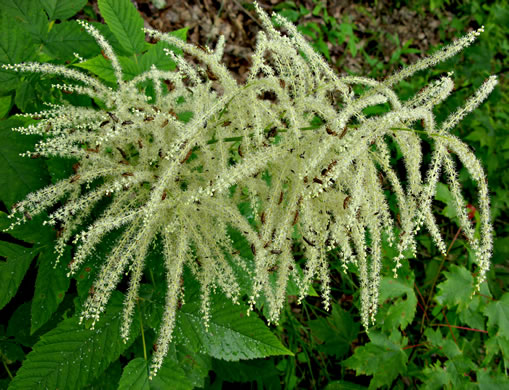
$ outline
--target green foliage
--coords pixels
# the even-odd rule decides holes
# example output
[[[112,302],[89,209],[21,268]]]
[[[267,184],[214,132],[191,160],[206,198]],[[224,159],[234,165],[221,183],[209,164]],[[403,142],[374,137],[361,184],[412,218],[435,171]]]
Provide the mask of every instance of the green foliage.
[[[209,331],[203,327],[198,287],[192,283],[186,285],[184,302],[177,315],[175,336],[167,357],[154,380],[148,380],[150,355],[157,349],[156,332],[160,325],[166,288],[161,269],[146,268],[128,345],[122,342],[119,334],[123,293],[115,293],[94,331],[78,319],[84,299],[93,292],[92,282],[100,263],[90,258],[72,280],[66,277],[73,251],[69,246],[55,269],[53,251],[59,228],[42,228],[41,217],[0,236],[0,361],[0,388],[19,389],[218,389],[224,387],[282,389],[312,388],[339,389],[412,388],[435,389],[502,389],[508,387],[509,353],[509,240],[508,233],[509,179],[505,173],[509,167],[508,114],[509,94],[505,79],[489,101],[454,132],[471,143],[486,168],[492,194],[492,211],[497,237],[494,244],[493,265],[487,281],[473,297],[474,283],[471,272],[473,259],[458,225],[453,196],[446,186],[439,183],[435,211],[454,222],[439,218],[438,223],[451,247],[446,258],[439,254],[426,235],[420,235],[417,259],[411,259],[413,271],[403,266],[398,279],[394,279],[388,263],[383,265],[377,323],[367,333],[360,328],[358,274],[354,266],[344,275],[333,250],[329,254],[333,276],[331,313],[322,312],[315,297],[308,297],[299,307],[291,294],[278,326],[267,328],[257,313],[266,309],[262,304],[248,316],[246,304],[234,305],[219,294],[212,294]],[[82,11],[85,0],[0,0],[0,65],[36,60],[85,69],[106,82],[115,83],[114,70],[95,42],[72,17],[94,14]],[[0,198],[5,212],[27,194],[72,174],[74,162],[22,157],[18,155],[33,148],[38,136],[19,135],[9,130],[28,122],[15,114],[43,110],[42,101],[53,104],[61,99],[78,99],[84,107],[103,103],[49,91],[51,84],[64,82],[61,77],[28,75],[0,69]],[[484,24],[487,29],[480,42],[461,56],[401,86],[402,93],[410,93],[453,66],[461,86],[438,115],[439,120],[455,109],[490,73],[507,72],[509,14],[504,2],[474,2],[458,5],[452,22],[444,18],[440,29],[453,22],[459,32],[470,26]],[[281,3],[273,9],[298,24],[307,14],[322,19],[324,23],[304,22],[298,30],[310,38],[316,51],[329,58],[328,44],[343,45],[352,57],[363,56],[377,74],[402,64],[406,55],[413,52],[411,41],[401,42],[398,36],[389,38],[380,31],[371,40],[391,39],[398,48],[386,65],[364,46],[355,23],[346,18],[340,22],[329,15],[324,2],[318,2],[312,11],[292,2]],[[175,70],[175,64],[162,49],[178,50],[165,43],[147,44],[141,31],[143,21],[129,1],[101,0],[98,5],[108,27],[99,27],[119,55],[126,81],[156,65],[161,70]],[[235,230],[231,236],[242,257],[252,258],[250,246]],[[455,2],[437,0],[416,2],[415,8],[430,6],[439,13]],[[465,187],[466,204],[475,204],[474,185]],[[0,227],[9,226],[5,213],[1,212]],[[391,256],[394,249],[383,243],[384,255]],[[187,29],[172,33],[185,41]],[[256,224],[253,210],[242,210]],[[78,63],[74,53],[91,60]],[[302,247],[293,246],[294,253],[303,256]],[[107,244],[96,253],[108,253]],[[473,210],[474,222],[480,216]]]

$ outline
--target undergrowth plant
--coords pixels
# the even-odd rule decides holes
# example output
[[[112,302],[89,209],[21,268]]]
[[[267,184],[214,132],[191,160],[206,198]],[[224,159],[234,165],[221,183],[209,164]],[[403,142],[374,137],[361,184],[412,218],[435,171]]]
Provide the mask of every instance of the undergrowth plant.
[[[255,4],[264,31],[259,32],[247,81],[240,86],[221,62],[225,40],[220,37],[214,49],[195,47],[174,36],[145,28],[148,37],[160,43],[149,47],[164,52],[175,66],[162,69],[146,61],[144,71],[132,76],[126,57],[119,56],[98,26],[79,20],[80,25],[99,45],[103,55],[87,61],[76,51],[72,66],[35,62],[5,64],[3,70],[61,77],[62,81],[51,86],[67,94],[88,96],[93,102],[92,107],[64,102],[48,103],[48,109],[24,115],[24,124],[13,129],[20,133],[40,137],[34,148],[22,154],[27,158],[61,158],[73,161],[73,174],[32,193],[12,206],[10,232],[45,211],[49,214],[45,222],[58,230],[54,266],[65,257],[69,242],[77,248],[67,265],[69,278],[80,273],[101,242],[114,240],[81,307],[80,324],[93,330],[122,280],[129,274],[120,323],[124,343],[131,335],[149,254],[162,247],[157,270],[166,274],[165,298],[149,376],[157,374],[171,348],[177,314],[184,302],[186,281],[189,277],[199,282],[201,315],[206,329],[210,320],[211,294],[218,290],[236,304],[246,301],[251,311],[263,303],[269,324],[278,322],[290,284],[297,287],[299,302],[309,293],[311,283],[318,280],[325,309],[331,305],[329,253],[337,253],[344,269],[357,268],[360,276],[361,322],[367,331],[377,315],[383,243],[396,248],[392,267],[395,277],[406,254],[416,255],[416,234],[425,227],[437,248],[445,255],[446,248],[431,206],[441,177],[447,180],[460,226],[475,254],[477,291],[486,278],[493,244],[487,181],[482,166],[470,148],[450,132],[463,117],[475,109],[492,92],[498,80],[490,76],[473,96],[441,123],[436,123],[433,111],[454,89],[452,73],[441,76],[405,102],[392,89],[401,81],[462,51],[483,31],[479,29],[381,81],[355,76],[338,76],[289,21],[276,14],[272,20]],[[123,48],[137,54],[147,50],[140,20],[127,19],[136,36],[126,35],[126,30],[110,22],[112,33]],[[474,229],[456,167],[464,167],[478,187],[479,230]],[[106,22],[116,18],[110,1],[99,1]],[[365,115],[366,108],[387,105],[390,112],[378,115]],[[394,165],[391,154],[395,148],[403,155],[404,171]],[[304,261],[293,256],[295,243],[305,248]],[[251,253],[246,254],[239,251],[234,240],[245,242]],[[99,78],[93,75],[99,65],[108,71]],[[396,197],[397,210],[390,208],[388,197]]]

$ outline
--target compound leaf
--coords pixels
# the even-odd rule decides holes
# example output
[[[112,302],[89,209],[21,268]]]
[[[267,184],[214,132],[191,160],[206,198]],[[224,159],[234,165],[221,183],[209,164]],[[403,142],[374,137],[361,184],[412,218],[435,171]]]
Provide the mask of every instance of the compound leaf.
[[[278,355],[292,355],[270,331],[260,318],[252,314],[248,317],[245,309],[239,305],[235,305],[224,297],[221,299],[217,296],[213,296],[210,310],[209,327],[206,331],[201,310],[199,290],[195,289],[191,296],[187,298],[178,315],[174,334],[176,342],[196,351],[201,350],[213,357],[229,361],[234,361]]]
[[[385,335],[378,333],[371,333],[369,343],[356,349],[353,355],[342,363],[347,367],[356,371],[357,374],[374,375],[370,383],[369,389],[375,389],[385,385],[390,385],[397,376],[406,372],[408,356],[403,350],[400,340],[393,340]],[[400,337],[399,333],[394,333],[396,339]]]
[[[509,339],[509,293],[505,293],[500,300],[489,303],[485,309],[484,313],[488,318],[488,329],[491,329],[498,325],[498,335]]]
[[[140,54],[145,47],[145,35],[143,31],[143,20],[129,0],[99,0],[98,3],[100,11],[107,24],[122,46],[126,50],[131,54],[135,53]]]
[[[10,390],[43,388],[54,389],[77,389],[91,382],[103,372],[129,345],[123,343],[120,337],[120,326],[122,318],[122,296],[116,292],[112,297],[106,311],[96,326],[95,330],[86,329],[84,325],[79,323],[79,315],[63,321],[54,329],[42,336],[29,354],[9,387]]]

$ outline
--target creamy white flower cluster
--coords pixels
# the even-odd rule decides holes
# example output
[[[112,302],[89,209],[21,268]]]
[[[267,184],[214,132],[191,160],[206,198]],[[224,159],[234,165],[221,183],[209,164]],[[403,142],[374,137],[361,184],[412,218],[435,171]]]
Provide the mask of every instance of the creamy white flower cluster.
[[[236,303],[240,297],[239,273],[247,273],[252,281],[249,302],[252,308],[263,294],[269,306],[269,322],[276,322],[284,304],[288,280],[293,277],[300,289],[300,300],[306,295],[311,281],[320,280],[325,308],[330,306],[330,278],[327,251],[339,249],[345,270],[349,262],[359,267],[363,325],[367,328],[377,312],[383,237],[398,248],[399,255],[394,259],[394,273],[400,267],[404,250],[416,250],[415,234],[424,226],[443,253],[446,248],[431,210],[438,181],[444,173],[456,203],[459,222],[478,258],[478,285],[484,281],[492,248],[492,231],[486,178],[478,160],[466,145],[448,131],[487,97],[497,82],[490,77],[470,100],[442,123],[436,124],[432,110],[454,89],[450,74],[430,84],[409,100],[402,102],[390,87],[414,73],[449,58],[471,43],[481,30],[469,34],[441,50],[381,82],[361,77],[338,77],[289,22],[277,15],[273,16],[287,33],[276,31],[269,17],[256,6],[265,31],[259,33],[248,81],[240,86],[220,61],[225,39],[220,39],[214,51],[198,48],[156,31],[147,30],[148,35],[182,49],[194,62],[167,52],[177,64],[177,71],[150,70],[127,82],[114,50],[95,28],[83,22],[82,26],[94,37],[112,64],[118,84],[112,89],[95,78],[66,66],[31,63],[4,66],[17,71],[58,74],[77,83],[54,86],[74,93],[85,94],[103,102],[105,109],[59,105],[33,115],[39,119],[36,124],[16,129],[20,133],[44,135],[31,154],[79,159],[73,176],[29,195],[12,210],[17,224],[65,199],[65,203],[50,214],[48,222],[62,227],[56,250],[60,256],[70,239],[78,246],[68,274],[74,275],[106,235],[114,230],[122,232],[94,283],[94,291],[85,303],[81,319],[99,320],[112,292],[126,272],[131,276],[125,300],[122,336],[127,339],[148,251],[155,239],[162,239],[167,280],[166,304],[151,370],[155,375],[168,351],[183,287],[181,279],[186,266],[201,283],[202,307],[205,325],[209,319],[210,291],[219,289]],[[455,165],[458,157],[479,188],[480,235],[476,233],[467,213]],[[227,233],[233,226],[248,240],[254,259],[240,257]],[[397,143],[405,161],[406,178],[404,184],[391,163],[389,143]],[[100,200],[109,196],[109,206],[85,230],[79,231]],[[305,249],[305,266],[302,272],[291,251],[296,236]],[[366,117],[364,108],[385,103],[391,107],[387,114]],[[432,146],[431,165],[423,169],[423,140]],[[248,201],[254,214],[251,222],[239,210],[239,203]],[[389,207],[386,191],[395,194],[399,210],[396,216]],[[156,99],[147,97],[146,82],[152,83]],[[318,125],[309,125],[312,118],[319,117]],[[193,115],[185,122],[183,115]]]

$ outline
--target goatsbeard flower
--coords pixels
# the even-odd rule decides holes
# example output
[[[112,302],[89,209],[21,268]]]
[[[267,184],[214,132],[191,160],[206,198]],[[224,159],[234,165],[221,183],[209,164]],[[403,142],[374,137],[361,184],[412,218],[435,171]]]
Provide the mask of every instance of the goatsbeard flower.
[[[95,38],[114,69],[116,88],[111,88],[92,76],[62,65],[31,63],[4,66],[17,71],[58,74],[75,82],[54,87],[89,96],[101,103],[99,109],[62,104],[32,115],[40,120],[16,131],[45,136],[29,154],[77,159],[75,175],[31,194],[13,208],[14,225],[53,206],[48,223],[61,226],[56,251],[60,256],[69,240],[78,246],[68,274],[73,276],[109,232],[117,231],[121,234],[104,262],[80,316],[94,323],[99,319],[111,294],[127,271],[130,275],[124,306],[122,336],[127,340],[148,252],[156,239],[162,242],[167,280],[166,304],[152,365],[152,375],[160,368],[172,337],[185,266],[200,283],[203,318],[207,324],[210,291],[218,288],[236,303],[240,297],[238,273],[247,273],[252,281],[249,303],[252,309],[263,293],[269,307],[268,320],[275,323],[283,306],[289,277],[296,281],[302,300],[312,280],[319,280],[326,309],[330,301],[328,251],[338,248],[345,269],[350,262],[359,267],[363,325],[367,328],[377,312],[383,237],[400,253],[394,259],[394,273],[400,268],[404,250],[416,251],[415,234],[425,225],[439,250],[446,250],[430,206],[443,171],[456,203],[459,222],[476,255],[478,266],[478,288],[488,269],[492,243],[488,190],[482,166],[466,145],[448,132],[468,113],[478,106],[494,88],[497,79],[490,77],[466,103],[441,124],[436,124],[432,110],[454,89],[450,75],[442,77],[403,103],[391,88],[414,73],[453,56],[473,41],[481,30],[469,34],[441,50],[381,82],[354,76],[338,77],[289,22],[277,15],[273,16],[287,32],[286,36],[275,30],[268,16],[257,7],[265,32],[260,32],[247,83],[239,85],[220,61],[225,39],[220,39],[214,51],[203,50],[156,31],[146,30],[149,36],[170,43],[195,59],[197,66],[167,50],[177,67],[175,72],[153,68],[129,81],[124,80],[123,70],[111,46],[93,26],[81,21],[82,26]],[[476,234],[468,215],[457,175],[455,155],[479,187],[480,236]],[[391,162],[388,141],[398,144],[405,163],[407,182],[404,186]],[[249,243],[253,258],[241,257],[234,248],[229,232],[231,228],[240,232]],[[291,244],[298,239],[307,250],[304,271],[294,259]],[[432,147],[431,163],[423,176],[422,132]],[[399,217],[390,210],[380,174],[398,201]],[[364,108],[384,103],[390,104],[390,113],[367,117]],[[109,204],[93,222],[82,228],[97,204],[108,196]],[[252,211],[251,220],[239,211],[239,202],[248,200]]]

